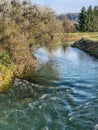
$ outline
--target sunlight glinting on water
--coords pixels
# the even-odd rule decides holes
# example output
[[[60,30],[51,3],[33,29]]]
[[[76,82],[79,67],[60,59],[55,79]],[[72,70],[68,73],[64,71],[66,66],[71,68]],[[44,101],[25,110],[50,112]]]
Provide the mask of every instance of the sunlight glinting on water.
[[[12,89],[11,89],[5,94],[0,94],[0,129],[5,130],[62,130],[98,130],[98,90],[98,60],[79,50],[74,48],[69,47],[65,48],[59,47],[55,52],[51,54],[47,53],[45,49],[41,48],[35,51],[35,55],[40,65],[34,71],[30,77],[28,81],[19,79],[15,79],[15,81]]]

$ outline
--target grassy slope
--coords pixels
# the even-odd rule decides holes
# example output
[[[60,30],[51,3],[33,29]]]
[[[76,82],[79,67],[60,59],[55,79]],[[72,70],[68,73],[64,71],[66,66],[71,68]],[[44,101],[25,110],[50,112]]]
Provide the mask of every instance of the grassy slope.
[[[70,41],[76,41],[82,38],[86,38],[92,40],[98,41],[98,32],[78,32],[76,33],[66,33],[65,36],[65,40]]]

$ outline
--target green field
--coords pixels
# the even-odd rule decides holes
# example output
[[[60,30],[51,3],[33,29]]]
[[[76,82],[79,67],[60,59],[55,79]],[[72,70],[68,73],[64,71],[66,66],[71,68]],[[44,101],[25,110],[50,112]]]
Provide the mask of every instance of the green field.
[[[75,33],[67,33],[63,35],[65,35],[65,39],[68,41],[74,41],[78,40],[82,38],[86,38],[91,40],[95,40],[98,41],[98,32],[79,32]]]

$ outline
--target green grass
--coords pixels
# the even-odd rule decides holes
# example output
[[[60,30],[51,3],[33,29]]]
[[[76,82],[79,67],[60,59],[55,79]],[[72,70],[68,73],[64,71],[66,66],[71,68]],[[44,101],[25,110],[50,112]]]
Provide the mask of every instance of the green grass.
[[[82,38],[86,38],[91,40],[95,40],[98,41],[98,32],[78,32],[74,33],[68,33],[64,34],[65,36],[65,40],[70,41],[74,41],[78,40]]]

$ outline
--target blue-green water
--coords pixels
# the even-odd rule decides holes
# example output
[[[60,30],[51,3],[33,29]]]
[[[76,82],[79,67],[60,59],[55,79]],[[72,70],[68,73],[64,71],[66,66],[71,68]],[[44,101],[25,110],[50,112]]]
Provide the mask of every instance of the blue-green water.
[[[29,79],[30,83],[29,81],[16,79],[12,89],[11,89],[5,94],[0,94],[0,130],[98,130],[98,60],[79,50],[74,48],[68,47],[67,48],[59,47],[59,49],[55,51],[51,54],[48,54],[45,49],[41,48],[36,51],[34,55],[38,58],[39,65],[32,75]]]

